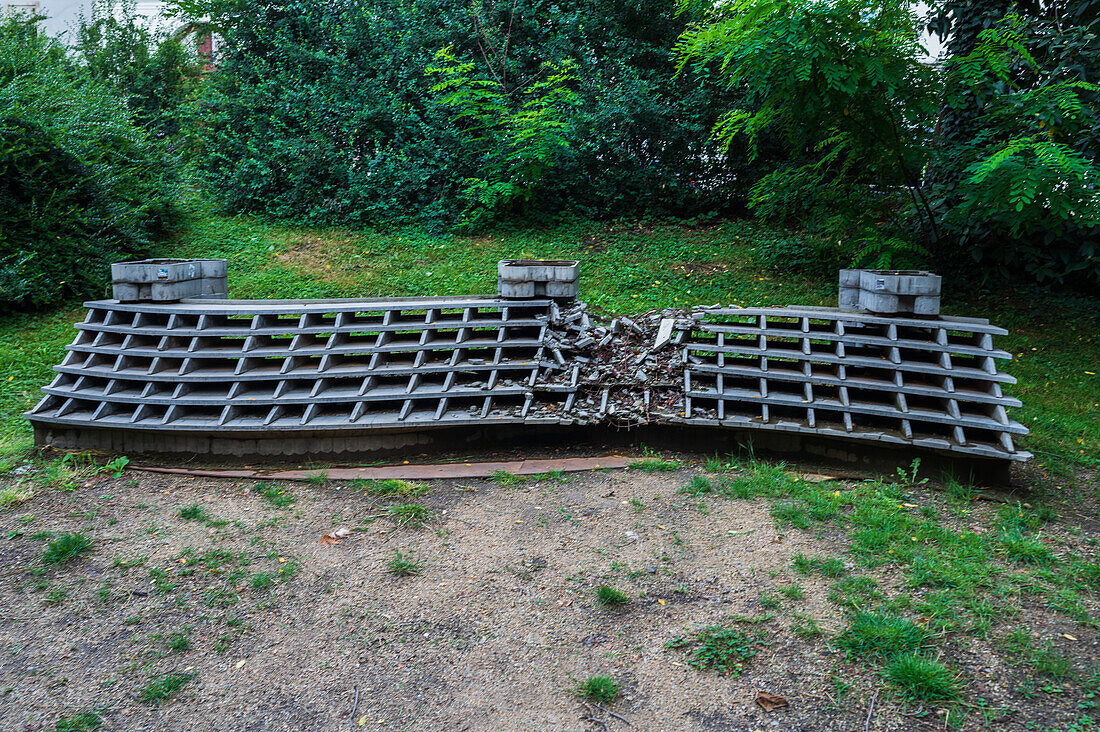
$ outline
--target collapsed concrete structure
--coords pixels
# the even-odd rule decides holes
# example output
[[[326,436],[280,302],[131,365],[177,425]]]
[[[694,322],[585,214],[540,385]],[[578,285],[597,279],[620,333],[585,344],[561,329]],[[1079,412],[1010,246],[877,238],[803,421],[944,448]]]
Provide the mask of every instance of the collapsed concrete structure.
[[[459,443],[552,428],[675,426],[706,429],[731,441],[781,439],[794,450],[813,437],[841,447],[817,450],[821,456],[850,460],[858,445],[889,446],[1006,464],[1031,457],[1013,442],[1028,431],[1005,412],[1021,403],[1000,389],[1016,380],[996,368],[1010,354],[995,347],[992,339],[1007,332],[980,319],[805,307],[665,309],[631,317],[615,316],[576,300],[576,262],[507,262],[501,264],[500,290],[517,297],[445,297],[326,300],[227,300],[218,281],[187,285],[209,294],[173,301],[88,301],[86,317],[41,402],[28,413],[39,445],[133,453],[183,453],[214,457],[302,458],[400,451],[457,439]],[[194,268],[158,261],[138,264],[161,278],[196,277]],[[118,283],[127,300],[137,296],[130,284],[150,277],[122,269]],[[223,273],[206,260],[199,273]],[[536,285],[526,288],[524,267]]]

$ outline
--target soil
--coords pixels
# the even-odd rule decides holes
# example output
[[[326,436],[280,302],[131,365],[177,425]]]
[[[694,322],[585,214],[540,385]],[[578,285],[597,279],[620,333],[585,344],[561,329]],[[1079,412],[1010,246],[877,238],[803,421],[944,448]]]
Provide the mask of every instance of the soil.
[[[860,730],[943,729],[942,711],[906,703],[892,695],[874,668],[849,662],[827,639],[845,626],[840,610],[827,599],[830,581],[793,573],[794,555],[847,556],[844,534],[777,529],[766,501],[703,499],[678,492],[700,466],[674,472],[597,471],[506,486],[488,480],[438,481],[417,501],[432,510],[433,520],[422,528],[400,527],[385,510],[389,504],[345,483],[278,484],[295,499],[281,509],[255,490],[255,481],[200,479],[130,471],[120,479],[97,478],[70,492],[46,492],[1,514],[0,584],[0,730],[52,730],[60,718],[99,709],[108,730],[595,730],[628,728],[642,730]],[[1063,729],[1078,716],[1079,686],[1040,690],[1030,699],[1016,692],[1025,675],[998,659],[989,640],[946,645],[952,665],[967,674],[968,693],[992,701],[993,712],[969,716],[963,728]],[[705,626],[733,622],[756,638],[755,655],[735,677],[699,670],[669,640]],[[1048,637],[1076,637],[1075,655],[1096,656],[1096,631],[1027,607],[1019,618],[1000,625],[994,635],[1028,619]],[[82,532],[94,539],[91,551],[63,565],[43,565],[43,533]],[[574,694],[579,682],[599,673],[619,680],[623,691],[614,705],[590,706]],[[193,675],[177,693],[159,703],[141,700],[150,679],[169,673]],[[607,583],[632,596],[623,608],[606,610],[595,603],[595,587]],[[796,613],[812,616],[826,633],[808,640],[791,631]],[[387,567],[397,552],[421,565],[419,574],[397,578]],[[767,713],[754,702],[758,690],[785,697],[789,705]],[[214,522],[181,519],[180,510],[198,502]],[[806,590],[802,601],[781,597],[781,588],[796,582]],[[352,531],[334,544],[319,540],[339,526]],[[779,609],[761,606],[761,592],[783,599]],[[171,648],[173,633],[186,636],[187,649]],[[899,582],[887,572],[876,576],[885,588]]]

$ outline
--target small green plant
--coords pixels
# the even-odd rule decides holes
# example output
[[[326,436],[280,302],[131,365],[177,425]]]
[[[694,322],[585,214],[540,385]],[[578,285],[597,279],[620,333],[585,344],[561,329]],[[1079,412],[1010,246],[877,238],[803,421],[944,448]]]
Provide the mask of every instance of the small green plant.
[[[420,573],[421,569],[421,562],[413,559],[399,551],[395,550],[394,557],[390,559],[387,566],[390,573],[399,577],[412,576]]]
[[[93,732],[101,727],[103,723],[101,715],[95,712],[87,711],[75,715],[70,717],[65,717],[58,720],[53,732]]]
[[[66,599],[68,594],[66,590],[62,588],[54,588],[48,593],[42,601],[44,605],[51,606],[61,605]]]
[[[258,494],[271,505],[277,508],[285,508],[293,504],[296,499],[289,491],[267,482],[261,482],[254,487],[253,491]]]
[[[807,557],[800,553],[795,556],[792,563],[795,570],[801,574],[806,575],[816,572],[824,576],[834,578],[842,576],[845,572],[844,561],[838,558]]]
[[[886,666],[885,673],[888,680],[904,695],[912,699],[927,702],[956,700],[960,695],[957,679],[951,671],[938,661],[918,653],[914,652],[900,655]]]
[[[1033,636],[1031,632],[1024,628],[1018,628],[1005,636],[998,644],[1002,651],[1015,660],[1032,668],[1038,675],[1060,681],[1069,677],[1072,672],[1072,665],[1069,659],[1050,641],[1041,642]]]
[[[169,581],[169,575],[165,570],[158,568],[152,568],[148,571],[154,584],[154,591],[158,594],[166,594],[174,590],[178,583]]]
[[[737,628],[720,626],[710,626],[690,635],[677,637],[667,643],[665,648],[679,648],[687,650],[691,653],[687,663],[703,670],[714,670],[729,676],[737,676],[745,664],[756,655],[755,644],[752,638]]]
[[[611,608],[621,607],[630,601],[630,597],[625,593],[613,587],[606,585],[600,585],[596,591],[596,599],[598,604],[604,607]]]
[[[274,586],[276,582],[276,577],[275,573],[269,572],[256,572],[250,579],[251,588],[258,590],[267,590]]]
[[[669,472],[677,470],[681,467],[680,462],[673,460],[665,460],[658,457],[649,457],[644,459],[634,461],[629,464],[628,468],[634,470],[639,470],[650,473],[661,472]]]
[[[319,488],[325,486],[328,481],[328,469],[322,469],[310,474],[308,478],[308,481],[311,486]]]
[[[579,684],[576,690],[577,695],[586,700],[608,704],[613,703],[620,691],[620,684],[609,676],[598,675],[593,676]]]
[[[49,564],[64,564],[91,550],[93,542],[90,538],[80,533],[64,533],[49,542],[43,556],[43,561]]]
[[[112,567],[120,569],[128,569],[140,566],[147,560],[147,555],[142,555],[137,557],[129,559],[125,559],[121,557],[114,557],[112,561]]]
[[[428,508],[420,504],[402,504],[389,507],[388,511],[390,515],[398,525],[408,528],[419,528],[425,525],[431,519],[431,513]]]
[[[836,639],[837,645],[846,650],[852,655],[865,658],[876,657],[889,659],[902,654],[918,651],[931,641],[928,632],[908,619],[898,616],[864,612],[858,612],[852,616],[849,626]]]
[[[180,632],[176,632],[168,636],[167,641],[168,647],[174,652],[183,652],[189,650],[191,646],[188,636],[184,633]]]
[[[688,484],[680,488],[678,492],[691,495],[701,495],[708,494],[714,491],[714,487],[710,480],[706,476],[700,475],[695,475]]]
[[[781,526],[785,524],[798,529],[808,529],[812,524],[811,520],[801,502],[787,501],[782,501],[775,504],[771,509],[771,515],[775,520],[777,525]]]
[[[526,482],[524,478],[504,470],[498,470],[491,476],[491,480],[499,485],[506,487],[512,487],[520,485]]]
[[[539,482],[550,482],[565,483],[569,481],[569,477],[562,470],[553,470],[545,473],[541,473],[532,477]]]
[[[387,497],[413,497],[421,495],[430,490],[430,485],[426,483],[418,483],[406,480],[396,479],[388,479],[373,481],[358,479],[352,482],[351,487],[362,490],[372,495]]]
[[[882,599],[883,595],[877,588],[877,584],[873,578],[862,576],[851,576],[842,578],[833,584],[828,594],[829,600],[840,606],[855,610],[863,609]]]
[[[195,503],[180,510],[178,516],[184,520],[195,521],[202,523],[208,521],[211,517],[204,507],[197,503]]]
[[[1000,536],[1000,543],[1009,559],[1018,564],[1035,565],[1049,565],[1053,558],[1051,551],[1038,537],[1030,537],[1017,530],[1011,529],[1003,529]]]
[[[122,476],[127,466],[130,462],[129,457],[121,456],[107,463],[104,467],[104,471],[110,473],[113,479],[117,479]]]
[[[910,465],[909,471],[899,468],[897,469],[898,483],[905,488],[914,488],[928,483],[928,478],[918,479],[918,474],[921,462],[920,458],[915,458]]]
[[[771,610],[778,609],[781,604],[779,599],[771,595],[772,594],[762,592],[758,595],[757,602],[760,606],[762,608],[766,610]]]
[[[193,678],[193,674],[179,673],[170,673],[159,676],[152,677],[138,696],[143,703],[159,704],[167,700]]]
[[[783,585],[778,588],[778,591],[788,599],[796,601],[804,599],[806,596],[804,588],[797,584],[792,584],[788,585]]]
[[[807,614],[796,612],[792,614],[791,631],[797,636],[807,640],[818,636],[822,634],[820,627],[814,618]]]
[[[23,503],[31,499],[34,495],[30,487],[22,483],[17,484],[0,489],[0,510]]]

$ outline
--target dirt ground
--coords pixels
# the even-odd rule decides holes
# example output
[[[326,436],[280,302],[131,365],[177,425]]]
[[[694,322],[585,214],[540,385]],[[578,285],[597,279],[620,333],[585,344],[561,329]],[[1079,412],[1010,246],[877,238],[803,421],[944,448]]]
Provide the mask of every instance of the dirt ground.
[[[198,479],[130,472],[118,479],[99,477],[72,491],[45,493],[0,515],[0,608],[0,730],[41,730],[84,710],[100,710],[106,730],[624,730],[683,730],[854,730],[943,729],[943,718],[893,697],[875,670],[849,661],[827,639],[845,626],[840,609],[827,599],[829,581],[794,573],[795,554],[847,557],[844,535],[777,528],[766,500],[705,499],[677,493],[699,467],[653,474],[632,470],[596,471],[505,486],[489,480],[439,481],[415,501],[430,508],[434,518],[421,529],[397,525],[383,502],[348,484],[282,483],[294,500],[281,508],[254,490],[257,481]],[[976,644],[952,650],[952,664],[968,673],[973,692],[1001,698],[1013,710],[986,717],[994,729],[1063,729],[1070,712],[1036,712],[1046,701],[1012,697],[1017,673]],[[703,626],[770,615],[775,617],[741,625],[757,635],[756,655],[737,677],[697,670],[667,641]],[[44,535],[77,531],[93,538],[91,551],[63,565],[43,565]],[[618,679],[624,690],[609,711],[589,706],[573,693],[578,683],[598,673]],[[157,703],[141,699],[151,679],[170,673],[192,675],[177,693]],[[598,607],[593,589],[606,582],[633,597],[619,610]],[[398,578],[388,568],[396,552],[420,564],[420,574]],[[798,616],[813,616],[825,634],[807,639],[791,630]],[[753,702],[759,690],[784,696],[790,705],[767,713]],[[1096,634],[1064,620],[1066,630],[1095,652]],[[180,510],[196,503],[206,509],[207,521],[181,519]],[[796,581],[806,590],[804,599],[785,599],[781,588]],[[352,532],[332,545],[318,540],[339,526]],[[762,606],[761,594],[782,598],[779,609]],[[887,573],[876,575],[885,588],[895,580]]]

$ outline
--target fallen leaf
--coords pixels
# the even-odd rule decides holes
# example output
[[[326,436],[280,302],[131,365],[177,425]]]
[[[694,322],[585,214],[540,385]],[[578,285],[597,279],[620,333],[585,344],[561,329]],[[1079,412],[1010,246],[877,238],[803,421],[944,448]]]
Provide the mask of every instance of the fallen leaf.
[[[366,722],[367,718],[366,716],[362,716],[358,722],[358,726],[364,726]]]
[[[242,659],[235,664],[235,668],[238,669],[242,668],[245,665],[246,661],[245,659]]]
[[[765,712],[770,712],[778,708],[788,706],[787,700],[783,697],[763,691],[758,691],[755,701]]]
[[[350,536],[352,532],[348,529],[342,527],[332,531],[332,532],[325,534],[320,538],[319,543],[326,545],[330,545],[338,543],[342,539]],[[279,561],[284,561],[281,557]]]
[[[666,604],[665,600],[661,599],[658,599],[658,601],[659,605],[663,606]]]
[[[1078,639],[1072,635],[1063,632],[1062,636],[1067,639],[1073,641],[1077,641]]]

